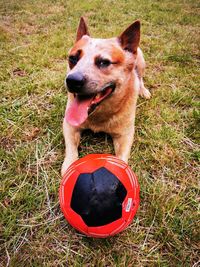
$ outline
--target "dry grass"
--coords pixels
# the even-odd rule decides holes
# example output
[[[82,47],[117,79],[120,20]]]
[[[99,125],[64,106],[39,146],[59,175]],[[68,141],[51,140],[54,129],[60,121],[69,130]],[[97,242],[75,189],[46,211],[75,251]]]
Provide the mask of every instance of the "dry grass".
[[[0,265],[5,266],[163,266],[199,266],[199,219],[198,215],[199,195],[200,128],[199,95],[199,78],[198,74],[199,60],[199,6],[198,1],[131,1],[49,1],[14,1],[0,2],[0,13],[1,17],[0,32],[1,49],[0,74],[0,155],[1,159],[0,230]],[[63,158],[64,146],[61,130],[61,125],[66,103],[66,94],[63,82],[66,70],[66,54],[74,40],[77,23],[81,15],[87,16],[93,36],[110,37],[118,34],[135,19],[140,18],[143,24],[141,45],[148,64],[145,81],[153,96],[150,101],[139,100],[136,121],[136,135],[129,164],[138,175],[141,188],[141,205],[136,217],[127,230],[117,236],[103,240],[87,238],[78,233],[67,224],[60,210],[58,200],[58,191],[60,180],[60,169]],[[80,155],[99,152],[112,153],[113,149],[110,138],[103,134],[86,133],[81,140]]]

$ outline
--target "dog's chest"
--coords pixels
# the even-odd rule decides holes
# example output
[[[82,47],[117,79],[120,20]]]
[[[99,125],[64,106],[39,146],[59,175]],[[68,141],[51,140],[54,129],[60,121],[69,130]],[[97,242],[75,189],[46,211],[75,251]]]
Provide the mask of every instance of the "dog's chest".
[[[131,114],[131,116],[124,116],[124,114],[120,113],[122,114],[118,114],[111,116],[107,115],[107,117],[101,118],[103,117],[99,117],[93,116],[94,117],[89,117],[86,121],[82,126],[81,128],[84,129],[89,129],[96,133],[97,132],[104,132],[110,134],[116,134],[120,133],[125,129],[123,128],[129,127],[129,125],[133,123],[134,119],[134,114]]]
[[[84,124],[83,124],[81,128],[85,129],[89,129],[93,131],[94,132],[105,132],[110,133],[113,128],[114,130],[115,126],[116,125],[113,125],[111,120],[109,119],[105,120],[107,121],[102,121],[98,119],[92,118],[88,118]]]

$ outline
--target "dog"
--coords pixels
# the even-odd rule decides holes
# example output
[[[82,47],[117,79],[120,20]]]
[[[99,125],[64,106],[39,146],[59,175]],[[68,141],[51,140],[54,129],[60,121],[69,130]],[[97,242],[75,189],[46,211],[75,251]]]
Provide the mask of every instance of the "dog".
[[[148,99],[151,97],[150,91],[144,87],[143,78],[145,67],[145,62],[142,51],[139,47],[140,37],[140,21],[138,20],[129,26],[122,34],[115,38],[103,39],[91,38],[88,29],[85,19],[81,17],[77,31],[75,44],[69,52],[68,61],[68,71],[65,82],[68,90],[68,98],[65,116],[63,122],[63,131],[65,142],[65,158],[62,165],[61,174],[63,176],[67,169],[74,161],[78,159],[78,148],[82,131],[85,129],[90,129],[94,132],[103,132],[107,133],[112,137],[116,156],[127,163],[129,158],[133,141],[136,105],[138,94]]]

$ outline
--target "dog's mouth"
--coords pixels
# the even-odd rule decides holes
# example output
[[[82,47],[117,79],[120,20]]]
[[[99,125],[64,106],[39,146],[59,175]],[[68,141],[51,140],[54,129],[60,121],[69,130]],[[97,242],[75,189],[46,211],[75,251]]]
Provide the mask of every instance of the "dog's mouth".
[[[72,125],[74,126],[78,126],[82,124],[87,118],[96,108],[100,103],[106,99],[114,92],[116,85],[114,82],[110,82],[103,86],[99,93],[94,94],[84,95],[74,94],[74,99],[68,108],[67,108],[65,116],[67,121]]]

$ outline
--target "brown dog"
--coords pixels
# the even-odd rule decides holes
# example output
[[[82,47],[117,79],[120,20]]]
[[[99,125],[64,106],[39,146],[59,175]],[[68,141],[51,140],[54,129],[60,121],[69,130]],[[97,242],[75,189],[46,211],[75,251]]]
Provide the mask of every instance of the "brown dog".
[[[102,131],[108,133],[112,136],[116,156],[127,162],[130,155],[131,147],[133,142],[134,130],[135,113],[138,94],[146,98],[150,98],[151,94],[144,86],[142,79],[145,67],[145,63],[142,52],[139,47],[140,35],[140,22],[136,21],[131,25],[117,38],[105,39],[98,39],[89,37],[88,29],[84,18],[81,17],[77,32],[76,42],[69,54],[69,69],[66,80],[66,84],[68,88],[68,100],[65,117],[63,123],[63,128],[66,150],[65,159],[63,163],[61,173],[63,175],[70,164],[78,158],[78,147],[80,139],[81,131],[85,129],[90,129],[95,132]]]

